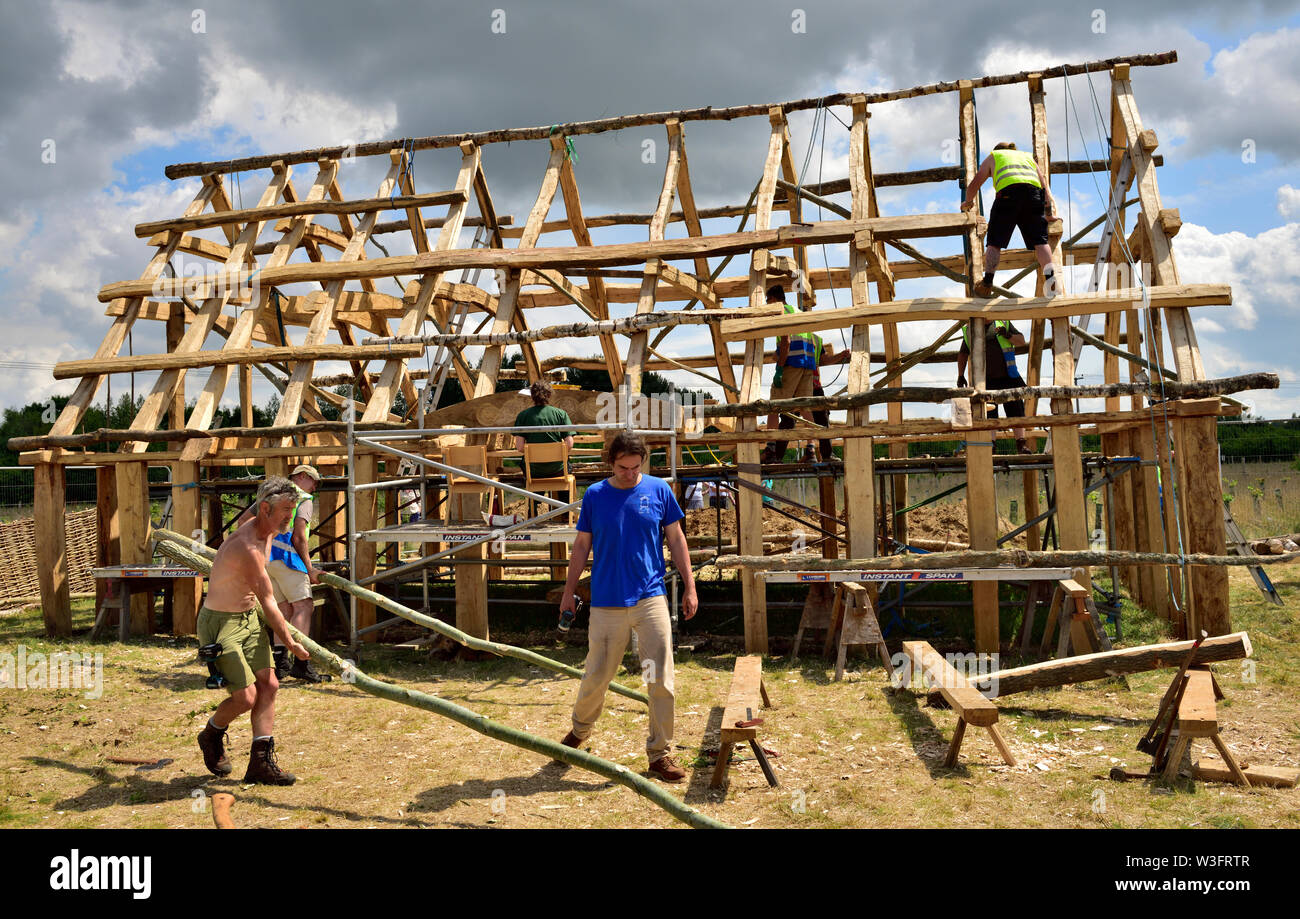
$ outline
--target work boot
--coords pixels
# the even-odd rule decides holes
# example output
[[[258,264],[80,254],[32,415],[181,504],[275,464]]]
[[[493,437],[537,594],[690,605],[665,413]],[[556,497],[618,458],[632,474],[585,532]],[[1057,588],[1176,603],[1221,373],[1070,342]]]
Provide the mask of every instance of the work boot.
[[[1033,451],[1025,438],[1017,438],[1016,441],[1017,453],[1024,455],[1031,455]]]
[[[272,650],[276,680],[282,682],[290,673],[290,665],[288,649],[284,646],[273,646]]]
[[[577,736],[571,729],[561,741],[563,745],[577,750],[586,741],[577,737]]]
[[[282,771],[275,760],[273,737],[253,741],[248,768],[243,780],[244,783],[262,784],[287,786],[296,783],[296,775]]]
[[[322,674],[315,670],[310,659],[302,660],[295,657],[287,673],[297,679],[312,683],[329,682],[333,677],[329,674]]]
[[[994,294],[992,283],[981,280],[974,285],[973,290],[973,297],[987,299],[992,298]]]
[[[686,772],[675,762],[671,756],[665,755],[649,764],[649,772],[663,781],[670,783],[678,783],[686,779]]]
[[[198,736],[198,741],[203,757],[206,768],[213,774],[219,776],[229,775],[232,771],[232,764],[224,749],[228,744],[227,731],[219,730],[208,723]]]

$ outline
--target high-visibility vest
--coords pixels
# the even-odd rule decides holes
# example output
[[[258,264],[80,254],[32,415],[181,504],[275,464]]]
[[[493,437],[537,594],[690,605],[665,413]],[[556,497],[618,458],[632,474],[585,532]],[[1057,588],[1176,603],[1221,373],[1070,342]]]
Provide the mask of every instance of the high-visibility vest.
[[[816,337],[812,332],[791,334],[789,338],[789,350],[785,366],[809,369],[817,367],[817,356]],[[789,304],[784,304],[786,314],[792,314],[797,312],[796,308]]]
[[[311,496],[292,482],[296,492],[297,497],[288,533],[282,534],[276,534],[272,540],[270,558],[281,562],[289,568],[306,573],[307,569],[292,542],[292,538],[298,519],[300,509],[304,503],[311,500]],[[305,534],[309,539],[310,531],[310,521],[304,517],[305,529]]]
[[[1006,320],[996,320],[991,325],[997,332],[996,337],[1006,363],[1008,376],[1018,376],[1018,369],[1015,362],[1014,346],[1008,338],[1001,333],[1005,332],[1010,333],[1010,322]],[[969,350],[971,346],[970,337],[970,322],[964,324],[962,329],[963,339]]]
[[[1037,166],[1031,154],[1016,150],[1004,149],[993,151],[991,155],[994,161],[993,181],[995,190],[1000,191],[1011,184],[1024,183],[1041,188]]]

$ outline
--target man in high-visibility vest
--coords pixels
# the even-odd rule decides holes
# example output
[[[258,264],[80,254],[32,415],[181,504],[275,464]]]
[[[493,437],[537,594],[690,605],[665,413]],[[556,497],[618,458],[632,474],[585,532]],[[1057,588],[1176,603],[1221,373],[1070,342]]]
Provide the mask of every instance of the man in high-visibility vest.
[[[1009,244],[1013,230],[1018,226],[1025,246],[1034,248],[1039,264],[1043,269],[1045,295],[1050,297],[1059,292],[1047,232],[1047,221],[1057,215],[1049,181],[1030,154],[1016,150],[1014,143],[1004,142],[998,144],[980,166],[968,188],[961,210],[965,211],[974,207],[976,196],[985,179],[993,178],[996,197],[990,212],[986,236],[985,275],[974,287],[974,296],[984,298],[993,296],[993,279],[1002,249]]]
[[[1008,320],[986,322],[985,347],[985,389],[990,390],[1000,390],[1024,387],[1025,383],[1017,369],[1014,347],[1025,345],[1025,339]],[[963,341],[958,353],[958,368],[957,387],[965,387],[967,383],[965,372],[971,349],[970,334],[970,323],[963,326]],[[1002,404],[1007,418],[1023,418],[1025,414],[1024,400],[1015,400]],[[1015,427],[1013,433],[1019,454],[1028,454],[1032,452],[1028,444],[1023,427]],[[988,417],[997,418],[997,405],[989,404]]]
[[[312,466],[303,464],[294,468],[288,479],[294,489],[295,501],[288,531],[272,538],[266,570],[271,579],[275,599],[290,624],[309,636],[314,606],[311,585],[319,583],[320,572],[312,563],[308,544],[310,524],[314,511],[312,496],[319,484],[321,474]],[[311,664],[310,659],[290,661],[284,644],[275,644],[272,649],[277,680],[282,680],[289,676],[312,683],[319,683],[332,679],[328,674],[320,674]],[[253,517],[247,510],[236,525],[240,526]]]
[[[770,393],[772,399],[796,398],[813,395],[817,364],[816,336],[811,333],[798,333],[778,338],[777,355],[777,367]],[[773,441],[766,445],[759,460],[763,463],[778,463],[784,458],[786,441]],[[795,307],[785,302],[785,291],[781,284],[774,284],[767,289],[765,301],[769,304],[782,303],[787,314],[799,312]],[[769,429],[783,427],[779,413],[771,413],[768,422]],[[810,412],[799,413],[811,421]],[[792,418],[788,426],[793,427]]]

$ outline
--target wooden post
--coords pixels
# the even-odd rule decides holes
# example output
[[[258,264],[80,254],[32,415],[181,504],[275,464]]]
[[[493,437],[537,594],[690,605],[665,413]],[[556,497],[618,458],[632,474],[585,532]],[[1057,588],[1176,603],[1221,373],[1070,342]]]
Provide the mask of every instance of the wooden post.
[[[1178,462],[1183,474],[1183,492],[1180,498],[1188,524],[1189,536],[1187,552],[1226,555],[1226,535],[1221,499],[1221,480],[1219,468],[1216,418],[1212,415],[1182,417],[1182,452]],[[1212,635],[1223,635],[1232,632],[1228,596],[1228,571],[1222,567],[1197,566],[1189,569],[1189,595],[1194,597],[1196,620],[1192,625],[1198,637],[1202,629]],[[1180,412],[1193,408],[1190,403],[1179,403]]]
[[[320,490],[316,493],[317,519],[321,522],[315,529],[321,548],[318,556],[322,562],[340,560],[345,553],[341,548],[342,544],[330,540],[346,537],[346,511],[340,510],[345,498],[345,492]],[[322,477],[335,477],[343,473],[341,467],[332,464],[316,466]]]
[[[968,530],[971,549],[995,549],[997,542],[997,510],[992,458],[994,431],[974,433],[975,440],[966,441]],[[999,626],[998,583],[980,581],[972,584],[975,643],[976,652],[997,653],[1000,644]],[[970,81],[960,81],[960,133],[964,179],[963,188],[969,189],[979,164],[975,133],[975,105]],[[985,320],[976,318],[970,321],[970,383],[978,392],[986,388]],[[984,274],[984,254],[982,241],[973,227],[966,236],[970,256],[967,296],[973,296],[973,286]],[[983,403],[977,403],[972,406],[972,417],[981,421],[987,416]]]
[[[356,506],[354,513],[355,524],[358,532],[375,529],[377,524],[377,492],[372,489],[355,492],[354,499]],[[376,543],[359,538],[355,543],[355,573],[358,581],[374,574],[376,570]],[[356,467],[354,478],[356,484],[371,483],[377,480],[377,460],[374,454],[360,454],[355,457]],[[376,623],[376,607],[372,603],[358,599],[356,606],[356,628],[361,629]],[[377,633],[371,632],[362,637],[371,642],[377,640]]]
[[[96,468],[96,501],[97,547],[96,566],[103,567],[120,564],[120,535],[118,523],[115,473],[111,464]],[[95,610],[99,611],[107,594],[104,582],[96,579]]]
[[[151,555],[147,540],[150,523],[150,506],[148,496],[147,462],[117,462],[115,466],[119,514],[121,564],[127,565],[146,565],[150,563]],[[131,598],[131,632],[138,635],[150,633],[154,598],[148,593],[134,593]]]
[[[846,558],[873,558],[877,550],[873,440],[869,437],[845,438],[843,452],[844,474]],[[849,173],[852,215],[856,219],[870,217],[873,189],[869,173],[868,111],[864,95],[851,99],[853,116],[850,138],[850,156]],[[870,390],[870,325],[860,324],[852,327],[847,386],[849,394]],[[851,301],[856,307],[869,305],[870,262],[868,254],[852,244],[849,248]],[[859,426],[868,422],[868,412],[864,407],[848,411],[848,425]]]
[[[172,528],[180,533],[193,534],[195,530],[201,530],[199,495],[199,465],[197,461],[183,461],[172,464]],[[197,615],[202,591],[202,578],[189,579],[177,579],[173,587],[173,635],[189,635],[195,632]],[[201,542],[206,540],[200,535]]]
[[[72,630],[65,524],[66,514],[65,468],[57,462],[41,462],[34,465],[34,520],[36,561],[43,616],[47,637],[70,637]]]

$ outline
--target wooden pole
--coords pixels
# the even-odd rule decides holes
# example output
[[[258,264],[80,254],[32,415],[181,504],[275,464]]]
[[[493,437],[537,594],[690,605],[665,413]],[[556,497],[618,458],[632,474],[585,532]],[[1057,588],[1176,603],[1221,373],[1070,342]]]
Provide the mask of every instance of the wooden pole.
[[[125,565],[148,565],[151,557],[147,542],[147,535],[150,522],[150,507],[147,488],[147,462],[123,462],[115,465],[119,517],[121,563]],[[135,593],[131,596],[130,613],[132,634],[150,634],[153,599],[151,594]]]
[[[97,546],[96,563],[99,568],[120,564],[120,534],[118,527],[115,474],[113,466],[101,466],[96,469],[96,500]],[[107,593],[106,582],[96,579],[95,610],[99,611]]]
[[[1193,641],[1177,641],[1077,656],[999,671],[974,681],[977,687],[994,699],[1025,691],[1048,688],[1163,668],[1180,667],[1192,649]],[[1196,651],[1193,663],[1204,664],[1252,657],[1253,649],[1246,631],[1205,639]]]
[[[65,524],[66,513],[65,498],[65,469],[57,463],[45,462],[34,466],[34,519],[36,560],[43,619],[47,637],[70,637],[72,630]]]
[[[577,679],[582,679],[583,671],[525,649],[501,643],[479,639],[452,626],[439,619],[417,612],[381,594],[356,585],[332,573],[322,572],[321,579],[323,583],[374,603],[378,607],[431,630],[471,649],[520,660],[539,667]],[[204,546],[196,545],[181,534],[159,526],[152,531],[160,552],[193,567],[195,571],[209,572],[216,552]],[[649,700],[644,694],[612,681],[610,691],[647,705]]]
[[[289,625],[291,635],[312,653],[313,658],[341,677],[342,681],[374,696],[434,712],[490,737],[591,771],[625,785],[689,825],[700,828],[727,828],[723,824],[690,808],[657,784],[626,768],[590,754],[497,722],[435,696],[374,679],[358,669],[352,662],[344,660]],[[209,571],[211,566],[206,559],[187,551],[180,545],[169,540],[161,540],[158,545],[165,554],[198,570]]]
[[[211,162],[173,164],[164,169],[168,179],[175,179],[212,173],[232,173],[266,168],[279,160],[291,165],[325,158],[336,159],[345,156],[369,156],[387,153],[394,148],[405,147],[415,151],[455,146],[468,141],[479,145],[526,140],[544,140],[557,133],[569,136],[576,136],[647,125],[665,124],[670,118],[683,122],[699,120],[730,120],[767,114],[774,106],[789,112],[849,104],[856,97],[867,103],[891,101],[958,90],[958,82],[945,81],[903,89],[865,94],[840,93],[779,103],[760,103],[719,108],[711,106],[675,111],[617,116],[590,121],[501,130],[386,140],[350,146],[337,146]],[[1041,69],[1033,72],[1045,79],[1077,74],[1085,71],[1096,72],[1110,70],[1117,62],[1134,66],[1156,66],[1177,62],[1177,51],[1162,53],[1126,56]],[[1029,70],[1017,73],[986,76],[965,82],[978,88],[1026,82],[1030,76]]]
[[[199,494],[200,467],[198,461],[185,461],[172,464],[172,525],[182,533],[192,534],[196,531],[202,533]],[[190,579],[176,579],[173,585],[173,635],[194,635],[202,591],[202,582],[200,578]],[[202,534],[201,538],[206,542],[207,534]]]

